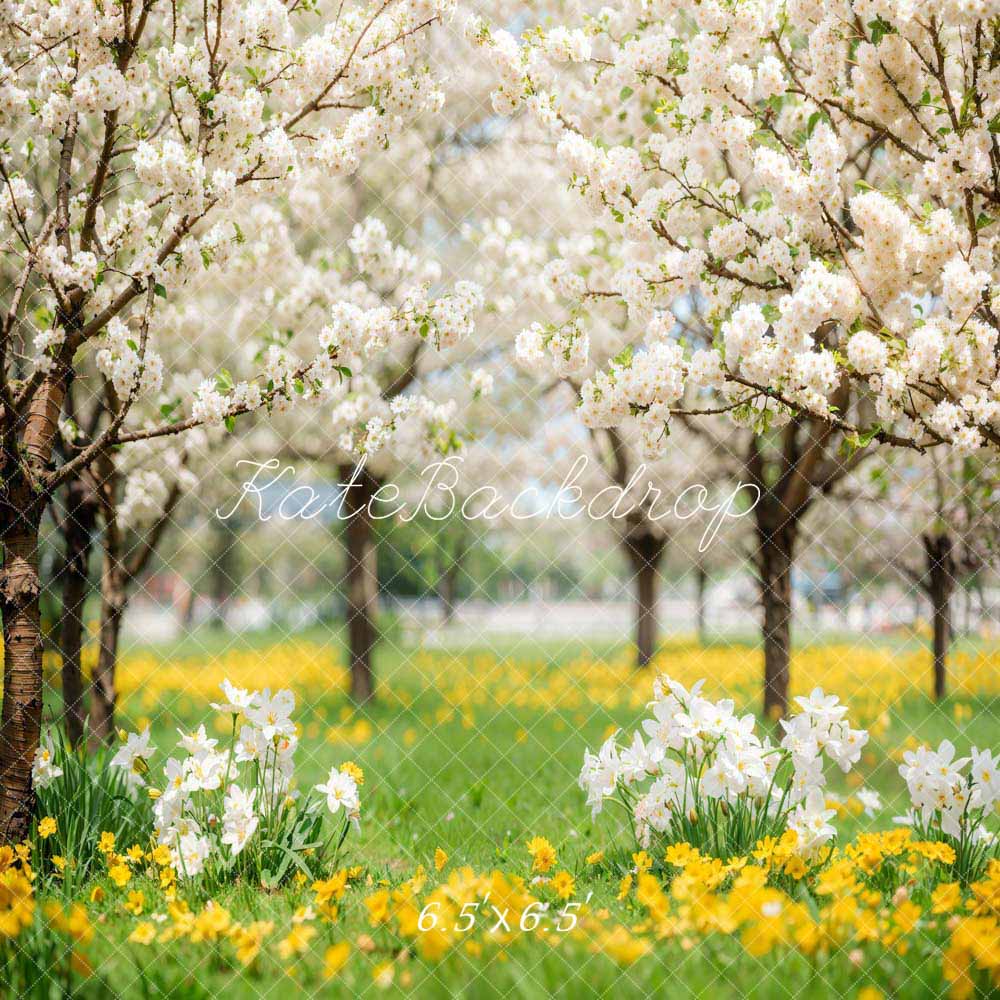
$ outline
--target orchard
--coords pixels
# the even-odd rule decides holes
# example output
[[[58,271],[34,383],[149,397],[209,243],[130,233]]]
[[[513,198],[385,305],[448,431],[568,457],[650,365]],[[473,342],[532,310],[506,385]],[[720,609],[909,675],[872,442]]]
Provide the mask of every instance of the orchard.
[[[714,996],[985,997],[1000,989],[1000,296],[1000,5],[829,0],[645,0],[623,4],[352,0],[12,0],[0,12],[0,569],[3,669],[0,733],[0,971],[13,996],[247,996],[287,987],[336,995]]]

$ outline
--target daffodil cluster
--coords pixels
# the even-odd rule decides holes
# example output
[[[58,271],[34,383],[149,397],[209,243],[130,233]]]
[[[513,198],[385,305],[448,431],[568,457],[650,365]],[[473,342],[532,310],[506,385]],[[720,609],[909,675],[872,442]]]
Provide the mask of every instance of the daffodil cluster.
[[[904,752],[899,771],[906,783],[913,809],[897,820],[917,828],[924,835],[953,843],[958,850],[958,869],[966,879],[977,876],[1000,842],[996,833],[987,827],[987,819],[995,813],[1000,797],[1000,759],[989,750],[972,749],[969,756],[957,758],[954,744],[946,739],[934,751],[925,745]]]
[[[293,786],[298,732],[291,718],[296,698],[290,689],[253,691],[234,686],[226,679],[220,684],[226,700],[211,707],[231,720],[231,741],[227,748],[208,735],[204,723],[190,733],[181,732],[178,746],[185,756],[169,758],[163,768],[164,786],[147,788],[152,799],[156,841],[170,850],[172,865],[182,877],[193,878],[212,868],[215,875],[232,871],[243,857],[242,867],[261,873],[276,871],[268,859],[269,853],[312,855],[330,845],[322,839],[322,800],[299,803],[300,793]],[[361,770],[352,764],[332,769],[328,781],[315,787],[324,798],[328,813],[343,820],[337,848],[341,847],[350,827],[359,827]],[[148,760],[154,753],[148,731],[127,736],[110,765],[124,769],[133,788],[147,785]]]
[[[579,781],[595,816],[611,798],[627,809],[640,843],[647,848],[656,836],[668,842],[689,841],[722,858],[743,851],[765,836],[781,836],[787,829],[795,834],[797,854],[811,860],[834,838],[833,810],[826,807],[824,763],[836,763],[845,774],[857,762],[868,739],[867,731],[852,728],[846,719],[847,708],[817,687],[809,696],[796,699],[801,713],[781,722],[785,733],[778,745],[756,733],[754,715],[737,716],[730,698],[714,702],[702,696],[703,680],[689,690],[665,675],[655,681],[652,718],[645,720],[628,745],[620,746],[614,733],[595,754],[586,751]]]

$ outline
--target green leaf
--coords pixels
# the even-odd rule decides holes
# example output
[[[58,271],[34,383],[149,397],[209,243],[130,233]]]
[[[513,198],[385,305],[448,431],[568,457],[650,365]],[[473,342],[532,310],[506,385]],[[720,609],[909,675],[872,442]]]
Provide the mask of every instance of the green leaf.
[[[873,44],[877,46],[885,35],[896,33],[896,29],[890,24],[878,16],[867,24],[872,33],[871,38]]]
[[[823,110],[817,110],[811,114],[808,120],[806,132],[807,137],[811,137],[817,124],[821,120],[829,122],[829,117]]]
[[[633,347],[630,343],[620,352],[612,358],[612,362],[619,367],[630,367],[633,356]]]
[[[167,293],[165,287],[160,283],[156,283],[154,286],[154,294],[164,299],[168,298],[167,297]]]

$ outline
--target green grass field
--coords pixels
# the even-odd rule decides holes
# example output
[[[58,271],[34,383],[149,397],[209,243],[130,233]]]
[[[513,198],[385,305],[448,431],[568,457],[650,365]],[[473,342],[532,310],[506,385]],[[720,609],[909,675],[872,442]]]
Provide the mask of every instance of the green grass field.
[[[640,929],[646,916],[632,897],[619,901],[619,882],[632,866],[629,828],[615,813],[592,820],[576,781],[585,747],[595,747],[616,727],[631,731],[645,714],[641,699],[589,699],[588,690],[561,680],[566,665],[625,656],[628,652],[611,647],[593,652],[572,644],[541,647],[513,642],[499,650],[463,649],[433,653],[439,674],[425,678],[416,652],[384,641],[375,657],[382,697],[373,706],[355,712],[343,693],[337,637],[313,630],[302,639],[330,651],[330,688],[298,691],[302,731],[296,774],[300,788],[312,787],[336,764],[352,759],[364,769],[361,834],[349,837],[341,864],[364,870],[342,902],[337,924],[313,923],[318,933],[301,954],[280,955],[276,945],[293,927],[293,914],[314,899],[308,882],[273,891],[237,884],[214,897],[237,921],[272,920],[275,926],[256,962],[245,969],[228,943],[184,940],[144,945],[126,940],[139,920],[166,909],[154,880],[135,876],[127,890],[143,889],[147,902],[141,919],[123,909],[126,893],[102,877],[103,899],[91,900],[93,883],[80,889],[96,931],[87,953],[95,976],[78,987],[80,995],[138,997],[282,997],[292,989],[309,996],[526,997],[646,996],[761,997],[853,996],[867,986],[898,997],[939,996],[948,990],[941,973],[941,932],[927,930],[903,956],[870,948],[859,961],[833,946],[811,957],[781,947],[762,957],[749,956],[736,935],[710,934],[699,940],[665,939],[633,961],[568,935],[525,933],[503,946],[485,942],[485,917],[464,943],[430,961],[382,927],[371,927],[365,898],[385,886],[398,886],[422,865],[434,885],[461,866],[530,878],[529,838],[545,836],[557,850],[559,868],[576,878],[576,896],[606,925]],[[875,821],[846,814],[836,820],[841,843],[867,828],[887,829],[905,804],[894,755],[912,733],[932,745],[947,737],[960,745],[996,746],[1000,700],[990,695],[953,698],[937,706],[915,692],[885,706],[885,717],[858,770],[865,785],[881,792],[886,806]],[[207,704],[183,691],[150,692],[146,687],[127,696],[121,724],[131,728],[149,719],[159,754],[151,761],[154,782],[176,740],[176,729],[213,721]],[[169,647],[129,651],[170,661],[198,659],[211,671],[222,656],[268,655],[274,636],[238,641],[205,631]],[[351,958],[331,980],[323,976],[323,953],[339,940],[351,942]],[[449,856],[440,876],[433,865],[437,848]],[[193,910],[206,901],[194,890],[188,896]],[[604,850],[603,861],[588,866],[586,857]],[[833,789],[846,795],[854,786],[840,781]],[[669,648],[660,666],[671,668]],[[58,899],[58,881],[47,890]]]

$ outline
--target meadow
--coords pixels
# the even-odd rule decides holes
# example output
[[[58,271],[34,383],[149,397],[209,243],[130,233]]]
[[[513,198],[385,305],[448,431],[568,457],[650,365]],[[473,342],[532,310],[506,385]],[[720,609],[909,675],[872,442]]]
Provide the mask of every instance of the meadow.
[[[771,848],[736,860],[638,850],[624,817],[606,811],[593,819],[577,782],[584,750],[647,716],[654,675],[662,670],[686,686],[705,676],[708,697],[732,696],[741,710],[756,709],[762,653],[750,644],[665,643],[650,672],[631,668],[628,648],[585,649],[572,643],[542,647],[518,640],[500,648],[410,649],[386,637],[378,650],[379,699],[363,711],[349,703],[337,637],[317,630],[287,640],[267,635],[249,641],[199,631],[176,645],[133,649],[120,660],[120,727],[130,732],[151,729],[150,784],[155,785],[178,734],[206,723],[210,737],[224,738],[230,721],[209,708],[224,678],[239,687],[293,689],[300,737],[294,783],[309,789],[347,761],[360,768],[361,823],[329,872],[289,872],[279,885],[263,887],[237,878],[214,891],[168,873],[146,839],[97,844],[87,877],[73,876],[83,859],[63,856],[57,846],[70,817],[55,815],[56,832],[34,837],[33,920],[16,936],[9,918],[7,947],[32,939],[46,957],[22,992],[87,996],[266,997],[292,987],[309,995],[512,996],[753,996],[966,996],[996,988],[1000,864],[969,887],[949,876],[947,859],[892,822],[908,805],[898,766],[904,750],[950,738],[960,750],[995,746],[1000,705],[1000,647],[963,642],[952,657],[952,696],[938,705],[929,700],[930,659],[919,637],[801,647],[792,661],[793,695],[818,687],[837,693],[871,738],[855,768],[828,787],[840,846],[826,868],[794,873]],[[862,813],[859,789],[878,792],[883,802],[873,818]]]

